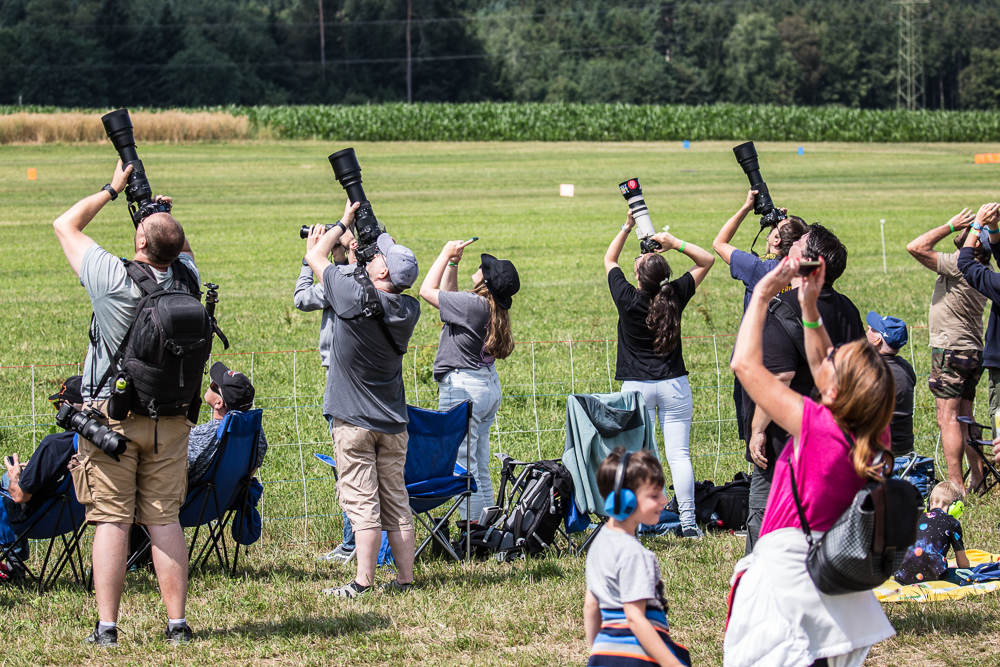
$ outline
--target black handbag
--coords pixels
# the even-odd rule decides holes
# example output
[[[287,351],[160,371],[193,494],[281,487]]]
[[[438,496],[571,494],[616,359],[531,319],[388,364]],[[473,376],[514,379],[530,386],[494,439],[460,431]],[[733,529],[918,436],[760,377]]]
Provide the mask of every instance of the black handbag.
[[[896,572],[904,560],[908,548],[915,542],[922,498],[915,486],[905,480],[889,478],[885,475],[877,481],[870,481],[856,495],[851,504],[821,539],[814,540],[799,498],[791,457],[788,462],[793,495],[802,527],[808,542],[807,569],[817,589],[828,596],[870,590],[882,584]],[[886,463],[891,471],[891,459]]]

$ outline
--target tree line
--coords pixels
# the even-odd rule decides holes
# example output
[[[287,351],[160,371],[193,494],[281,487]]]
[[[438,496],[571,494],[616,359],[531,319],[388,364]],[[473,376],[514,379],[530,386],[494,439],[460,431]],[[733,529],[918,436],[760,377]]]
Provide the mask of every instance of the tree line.
[[[784,105],[835,105],[862,109],[895,108],[899,7],[886,0],[720,0],[660,2],[621,0],[0,0],[0,104],[56,105],[65,107],[356,104],[396,101],[433,102],[507,101],[660,104],[754,103]],[[1000,94],[1000,0],[933,0],[917,8],[924,64],[925,106],[930,109],[998,109]]]

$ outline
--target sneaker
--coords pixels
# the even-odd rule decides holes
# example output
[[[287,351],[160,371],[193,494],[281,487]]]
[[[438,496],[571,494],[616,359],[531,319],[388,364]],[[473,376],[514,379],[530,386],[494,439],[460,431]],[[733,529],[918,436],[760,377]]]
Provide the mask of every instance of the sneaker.
[[[193,637],[193,633],[189,626],[186,623],[172,628],[169,625],[165,632],[165,637],[168,642],[176,645],[185,644],[191,641]]]
[[[118,648],[118,632],[117,627],[104,630],[103,632],[99,632],[100,622],[95,625],[94,631],[82,643],[105,648]]]
[[[397,580],[393,580],[380,587],[381,592],[385,594],[399,595],[408,593],[413,588],[413,583],[402,584]]]
[[[353,581],[340,587],[325,589],[321,592],[325,595],[346,599],[356,599],[368,592],[371,586],[362,586]]]
[[[703,532],[696,526],[682,528],[682,537],[687,539],[698,540],[703,539]]]
[[[347,546],[342,543],[336,547],[333,551],[318,557],[316,560],[330,562],[341,562],[346,563],[351,561],[355,555],[355,549]]]

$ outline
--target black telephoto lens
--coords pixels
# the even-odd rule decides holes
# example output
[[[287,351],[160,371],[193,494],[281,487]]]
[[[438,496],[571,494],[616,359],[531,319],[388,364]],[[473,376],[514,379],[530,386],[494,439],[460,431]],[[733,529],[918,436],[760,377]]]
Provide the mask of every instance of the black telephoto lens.
[[[386,230],[375,216],[362,186],[361,169],[353,148],[347,148],[328,156],[336,177],[347,194],[351,204],[361,202],[355,213],[354,236],[358,244],[356,252],[357,263],[363,266],[373,259],[378,252],[376,243],[379,235]]]
[[[311,226],[303,225],[300,229],[300,239],[307,239],[311,231]],[[325,225],[326,230],[328,231],[335,225]]]
[[[119,109],[103,116],[102,121],[105,131],[119,155],[123,169],[132,164],[133,170],[129,176],[125,192],[132,220],[136,228],[148,216],[158,212],[170,212],[171,206],[164,202],[154,201],[150,184],[146,176],[142,161],[138,158],[131,119],[127,109]]]
[[[116,461],[120,461],[119,456],[126,451],[129,438],[112,430],[109,426],[102,424],[93,417],[91,412],[85,412],[77,411],[69,402],[63,402],[57,414],[56,421],[58,425],[67,430],[73,431],[91,442]]]
[[[751,141],[738,145],[732,149],[739,164],[748,178],[752,190],[758,191],[754,201],[754,211],[756,215],[762,216],[761,227],[770,226],[787,217],[775,207],[771,198],[766,184],[760,175],[758,159],[758,155],[753,142]]]

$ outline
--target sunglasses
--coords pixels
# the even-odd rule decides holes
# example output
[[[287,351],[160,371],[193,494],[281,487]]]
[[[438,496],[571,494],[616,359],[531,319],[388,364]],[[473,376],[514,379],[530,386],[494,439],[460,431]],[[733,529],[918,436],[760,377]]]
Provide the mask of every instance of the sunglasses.
[[[826,360],[829,361],[834,370],[835,378],[839,386],[839,374],[838,369],[835,362],[835,355],[838,349],[839,349],[846,343],[838,343],[832,347],[826,356]]]

